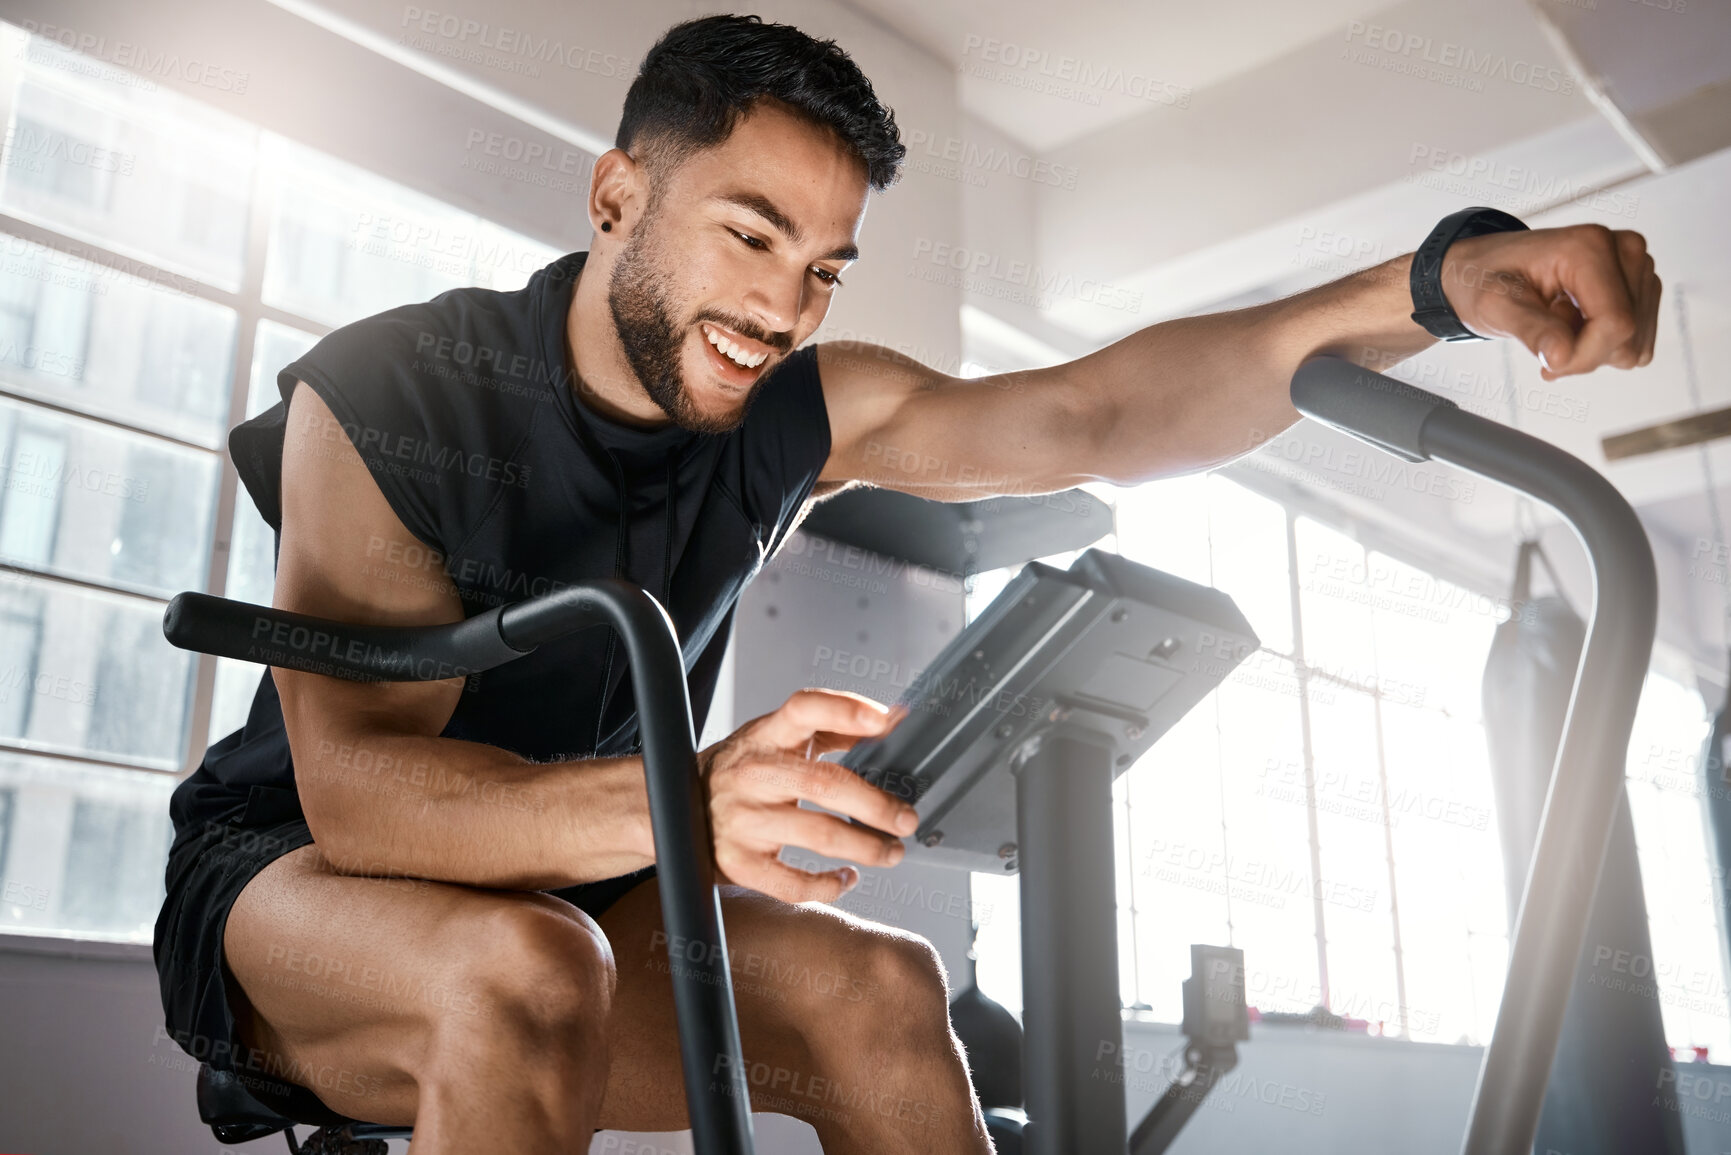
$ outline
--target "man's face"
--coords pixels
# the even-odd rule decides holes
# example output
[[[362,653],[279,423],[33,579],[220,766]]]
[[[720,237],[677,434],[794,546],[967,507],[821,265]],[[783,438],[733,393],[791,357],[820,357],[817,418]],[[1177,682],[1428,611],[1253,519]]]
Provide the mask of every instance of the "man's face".
[[[851,262],[869,188],[863,164],[823,129],[807,124],[773,102],[764,102],[742,117],[725,143],[687,158],[665,181],[615,260],[608,288],[609,304],[628,362],[651,397],[677,425],[697,432],[724,433],[739,426],[765,378],[822,323],[836,287],[835,276]]]

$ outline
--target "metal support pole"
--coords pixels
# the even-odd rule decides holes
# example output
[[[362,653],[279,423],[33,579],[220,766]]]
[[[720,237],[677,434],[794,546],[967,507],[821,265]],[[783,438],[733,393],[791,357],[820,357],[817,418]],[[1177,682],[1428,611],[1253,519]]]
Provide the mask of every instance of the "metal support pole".
[[[1127,1150],[1127,1122],[1122,1063],[1122,1025],[1118,970],[1112,794],[1114,749],[1107,738],[1084,730],[1061,729],[1044,734],[1037,747],[1016,765],[1024,1003],[1024,1064],[1028,1122],[1023,1138],[1027,1155],[1119,1155]]]
[[[1492,1038],[1485,1054],[1463,1146],[1463,1155],[1528,1155],[1532,1147],[1612,822],[1623,795],[1627,746],[1653,643],[1657,616],[1657,579],[1651,546],[1633,509],[1605,477],[1553,445],[1459,409],[1453,402],[1331,356],[1308,360],[1293,377],[1292,398],[1296,409],[1413,462],[1435,460],[1470,471],[1548,504],[1571,526],[1585,548],[1594,578],[1594,607],[1512,940],[1509,970]]]

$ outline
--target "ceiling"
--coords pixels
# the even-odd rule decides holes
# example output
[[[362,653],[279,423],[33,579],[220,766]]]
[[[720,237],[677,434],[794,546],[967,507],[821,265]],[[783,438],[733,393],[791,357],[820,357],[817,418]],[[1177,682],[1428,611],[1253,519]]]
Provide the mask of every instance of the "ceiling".
[[[1439,216],[1476,202],[1512,209],[1536,227],[1592,221],[1643,232],[1669,288],[1654,364],[1635,373],[1610,369],[1547,386],[1524,351],[1448,345],[1402,369],[1488,415],[1514,420],[1603,470],[1679,557],[1672,609],[1719,645],[1722,588],[1689,576],[1688,554],[1714,536],[1697,448],[1606,464],[1599,437],[1731,400],[1731,128],[1722,100],[1731,68],[1731,6],[1671,7],[1492,0],[1333,0],[1053,4],[1046,0],[846,0],[956,68],[961,103],[983,139],[994,133],[1081,176],[1074,190],[1036,189],[1031,257],[1045,267],[1101,279],[1143,302],[1134,314],[1063,297],[1020,312],[984,295],[970,299],[971,313],[1036,336],[1063,357],[1094,349],[1161,318],[1274,300],[1409,250]],[[1356,499],[1344,483],[1325,496],[1372,522],[1428,532],[1439,546],[1503,561],[1518,507],[1488,492],[1472,503]],[[1080,69],[1110,77],[1114,68],[1166,84],[1163,100],[1137,100],[1099,85],[1041,92],[1036,84]],[[1503,60],[1564,84],[1517,85],[1493,67],[1475,89],[1470,72],[1444,67],[1450,52]],[[1369,53],[1371,24],[1423,45],[1414,53]],[[1696,371],[1693,394],[1679,337],[1678,298],[1686,298]],[[1731,484],[1731,440],[1707,450],[1714,481]],[[1506,412],[1509,386],[1536,412]],[[1731,517],[1731,488],[1719,505]]]
[[[1252,70],[1311,40],[1340,35],[1350,20],[1363,20],[1388,4],[1384,0],[1231,0],[1227,3],[1198,3],[1193,0],[1115,0],[1092,4],[1056,4],[1048,0],[957,0],[951,4],[919,0],[846,0],[851,6],[875,17],[957,69],[962,105],[967,111],[1033,149],[1050,150],[1115,123],[1167,109],[1178,110],[1197,91]],[[1059,98],[1032,86],[1041,83],[1068,90]]]

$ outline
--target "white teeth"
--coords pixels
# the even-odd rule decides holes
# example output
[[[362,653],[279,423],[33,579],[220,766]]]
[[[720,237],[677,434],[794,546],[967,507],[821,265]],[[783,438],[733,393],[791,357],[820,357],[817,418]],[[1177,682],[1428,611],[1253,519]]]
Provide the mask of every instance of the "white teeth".
[[[744,368],[754,368],[762,364],[769,354],[763,353],[751,355],[745,354],[738,345],[706,326],[702,329],[707,340],[732,361]]]

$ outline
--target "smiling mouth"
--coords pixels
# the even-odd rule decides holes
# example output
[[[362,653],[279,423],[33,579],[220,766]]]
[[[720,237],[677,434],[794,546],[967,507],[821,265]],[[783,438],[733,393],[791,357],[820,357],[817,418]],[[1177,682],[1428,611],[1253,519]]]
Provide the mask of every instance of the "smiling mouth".
[[[720,330],[706,323],[699,322],[698,330],[706,350],[706,355],[720,378],[732,387],[744,387],[756,381],[771,356],[768,350],[750,350]]]
[[[701,322],[699,327],[708,342],[731,361],[744,368],[751,369],[759,368],[769,355],[767,350],[754,351],[746,347],[743,340],[736,342],[729,334],[706,322]]]

